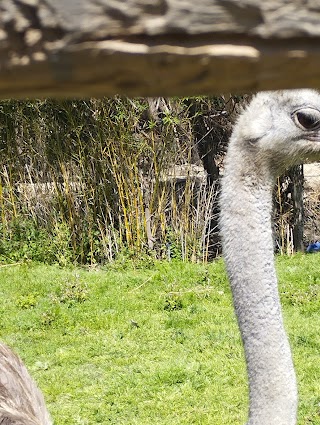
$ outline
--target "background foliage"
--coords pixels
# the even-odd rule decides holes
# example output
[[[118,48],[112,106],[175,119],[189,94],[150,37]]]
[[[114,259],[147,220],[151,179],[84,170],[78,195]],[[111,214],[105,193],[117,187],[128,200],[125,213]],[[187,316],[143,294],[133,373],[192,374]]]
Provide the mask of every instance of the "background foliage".
[[[225,99],[131,99],[117,97],[112,99],[73,101],[38,100],[34,101],[6,101],[0,103],[0,195],[1,229],[0,256],[15,260],[25,257],[41,261],[65,263],[71,262],[88,263],[111,261],[119,254],[129,256],[151,253],[160,258],[169,256],[195,260],[206,259],[215,248],[210,246],[210,236],[216,232],[215,207],[217,188],[212,176],[203,172],[198,176],[196,172],[202,165],[200,148],[210,150],[212,120],[225,119]],[[200,128],[205,119],[205,136],[196,141],[193,131],[194,122]],[[226,129],[222,126],[215,137],[224,144]],[[224,146],[216,142],[215,151],[223,151]]]
[[[115,97],[111,99],[67,100],[1,101],[0,106],[0,257],[5,260],[30,259],[47,262],[91,264],[109,262],[120,256],[128,258],[146,256],[153,258],[177,258],[194,261],[206,261],[219,253],[220,246],[217,228],[219,181],[223,168],[223,157],[235,115],[245,97],[221,97],[134,99]],[[292,209],[290,202],[282,202],[282,187],[289,187],[279,182],[278,198],[278,247],[284,253],[291,242],[287,227],[291,225]]]

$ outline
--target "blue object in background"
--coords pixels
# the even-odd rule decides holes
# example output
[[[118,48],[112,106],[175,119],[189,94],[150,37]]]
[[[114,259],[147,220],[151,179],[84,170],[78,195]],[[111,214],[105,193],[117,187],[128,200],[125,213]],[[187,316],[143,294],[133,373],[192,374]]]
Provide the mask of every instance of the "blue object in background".
[[[320,250],[320,242],[317,241],[317,242],[310,244],[309,245],[307,248],[307,253],[319,252]]]

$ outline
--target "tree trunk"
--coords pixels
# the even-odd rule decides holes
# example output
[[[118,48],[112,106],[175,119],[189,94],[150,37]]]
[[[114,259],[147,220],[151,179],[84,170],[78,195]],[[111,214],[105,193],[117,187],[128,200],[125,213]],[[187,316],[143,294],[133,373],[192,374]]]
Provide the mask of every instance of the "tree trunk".
[[[303,165],[298,165],[291,168],[289,174],[292,181],[292,194],[293,216],[293,242],[295,251],[304,251],[303,234],[304,236],[304,205],[303,201],[304,183]]]

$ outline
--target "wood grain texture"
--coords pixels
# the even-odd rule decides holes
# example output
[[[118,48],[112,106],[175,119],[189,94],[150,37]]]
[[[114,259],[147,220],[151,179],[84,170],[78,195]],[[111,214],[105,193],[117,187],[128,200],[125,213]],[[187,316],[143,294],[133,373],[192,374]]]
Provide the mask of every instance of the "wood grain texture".
[[[244,92],[268,89],[320,86],[319,66],[320,62],[320,3],[315,0],[300,1],[278,0],[261,1],[253,0],[70,0],[1,0],[0,5],[0,97],[29,97],[60,96],[79,97],[124,94],[131,96],[186,95],[226,92]]]

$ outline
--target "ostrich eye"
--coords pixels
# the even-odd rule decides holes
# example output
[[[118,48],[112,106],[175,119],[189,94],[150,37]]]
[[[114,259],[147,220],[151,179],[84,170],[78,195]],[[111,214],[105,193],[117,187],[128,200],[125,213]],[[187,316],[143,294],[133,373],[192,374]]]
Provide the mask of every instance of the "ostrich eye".
[[[316,130],[320,128],[320,113],[317,109],[309,108],[305,108],[297,111],[293,114],[293,118],[296,125],[304,130]]]

